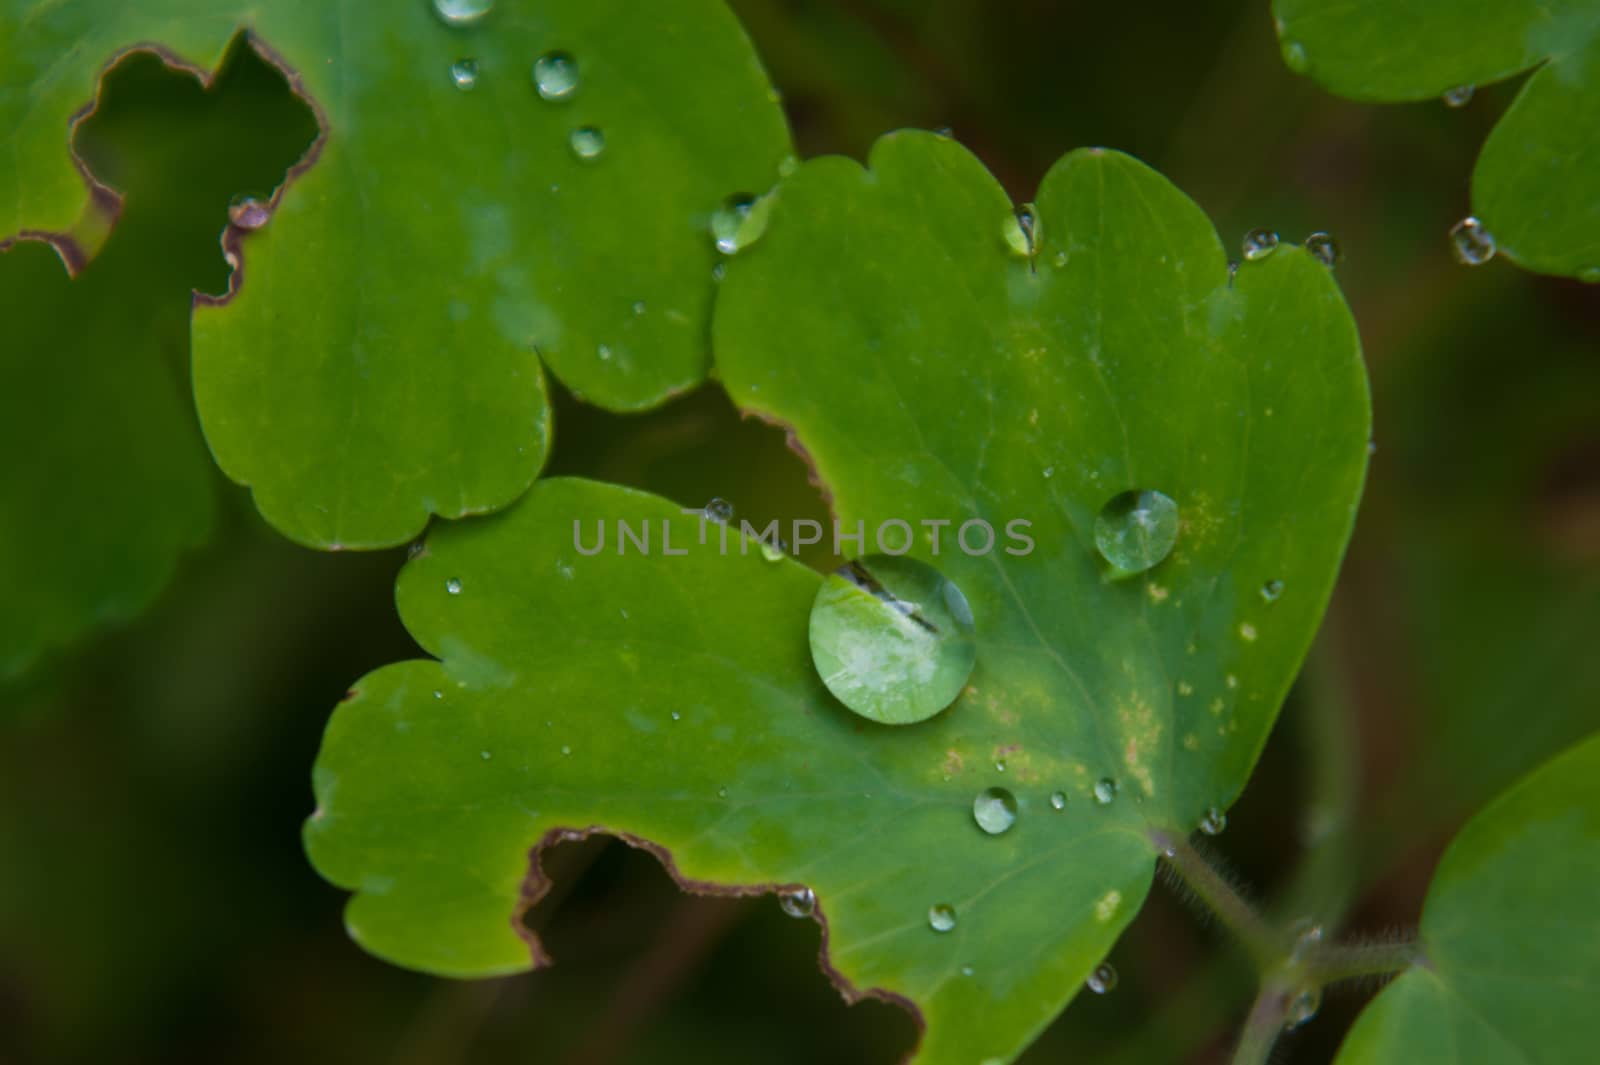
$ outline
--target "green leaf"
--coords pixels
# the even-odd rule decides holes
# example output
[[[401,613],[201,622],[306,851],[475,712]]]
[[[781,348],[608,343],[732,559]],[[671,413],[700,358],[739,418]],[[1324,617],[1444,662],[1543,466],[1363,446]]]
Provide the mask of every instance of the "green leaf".
[[[307,826],[308,851],[325,877],[358,891],[346,918],[355,938],[384,958],[458,976],[505,972],[547,960],[515,931],[514,914],[544,888],[527,855],[568,830],[602,830],[657,849],[691,890],[757,892],[797,883],[813,888],[827,932],[827,970],[851,990],[906,1000],[926,1023],[920,1062],[1010,1060],[1065,1005],[1140,906],[1154,871],[1153,827],[1186,832],[1241,789],[1321,614],[1349,530],[1364,470],[1369,421],[1355,330],[1327,269],[1296,248],[1244,266],[1232,284],[1223,248],[1197,207],[1138,162],[1101,151],[1072,154],[1047,176],[1036,211],[1037,260],[1014,259],[1002,239],[1012,208],[990,174],[952,140],[902,133],[880,141],[869,170],[833,157],[806,163],[775,195],[765,236],[731,262],[715,325],[721,371],[738,403],[794,429],[831,496],[845,535],[896,518],[918,529],[912,553],[963,590],[976,624],[976,670],[954,705],[924,723],[886,727],[860,718],[829,697],[808,650],[810,613],[822,578],[790,562],[699,545],[695,520],[655,497],[581,481],[549,480],[493,520],[439,528],[398,580],[402,619],[438,662],[404,662],[369,675],[334,715],[315,774],[320,810]],[[1181,529],[1171,555],[1145,574],[1117,579],[1098,561],[1092,525],[1102,503],[1136,485],[1157,488],[1178,503]],[[597,520],[649,519],[658,552],[579,556],[573,522],[591,548]],[[1013,793],[1018,821],[999,835],[974,823],[975,798],[993,786]],[[996,528],[992,552],[971,557],[959,547],[959,526],[976,518]],[[662,521],[691,554],[660,554]],[[951,931],[930,928],[930,907],[954,907]],[[922,520],[949,521],[935,555]]]
[[[1600,282],[1600,203],[1593,176],[1600,163],[1600,141],[1592,133],[1600,124],[1600,6],[1589,0],[1405,0],[1273,0],[1286,63],[1338,94],[1359,100],[1398,101],[1440,99],[1445,93],[1500,81],[1530,70],[1534,71],[1487,140],[1473,175],[1473,208],[1504,253],[1531,270]]]
[[[98,625],[124,620],[145,608],[167,583],[183,550],[203,542],[211,527],[216,479],[194,416],[188,377],[188,324],[193,288],[225,285],[226,272],[217,243],[231,192],[256,180],[276,181],[310,139],[309,116],[287,104],[284,83],[261,63],[231,62],[208,93],[189,78],[174,78],[151,56],[125,61],[105,79],[96,113],[77,127],[76,150],[129,191],[117,225],[95,259],[70,281],[55,250],[39,240],[20,241],[0,255],[0,316],[6,336],[0,347],[0,449],[10,458],[0,476],[0,680],[17,675],[41,655]],[[218,149],[240,127],[253,130],[249,141]]]
[[[1471,819],[1442,857],[1425,900],[1420,936],[1425,962],[1397,978],[1367,1007],[1348,1036],[1337,1060],[1343,1065],[1404,1060],[1409,1063],[1564,1063],[1588,1059],[1600,1034],[1593,1003],[1600,988],[1600,917],[1593,904],[1594,885],[1600,876],[1600,734],[1563,753],[1524,779]]]
[[[0,171],[0,229],[65,230],[84,199],[62,137],[73,114],[94,96],[97,72],[122,47],[157,41],[175,63],[210,70],[241,26],[253,46],[282,64],[318,112],[324,136],[283,191],[266,226],[236,241],[244,260],[226,305],[198,309],[193,327],[195,392],[207,438],[225,472],[253,488],[262,514],[290,538],[323,548],[392,546],[417,534],[431,512],[452,517],[492,510],[516,498],[536,476],[550,443],[541,359],[576,392],[609,408],[645,408],[702,381],[709,365],[706,335],[713,292],[709,216],[727,194],[767,189],[791,149],[783,117],[748,41],[720,0],[641,6],[621,0],[504,1],[472,25],[447,26],[426,2],[344,8],[279,1],[257,5],[191,0],[151,7],[98,0],[12,3],[0,13],[6,60],[0,79],[0,123],[16,131],[13,166]],[[536,58],[559,50],[575,58],[579,84],[563,100],[542,99],[531,74]],[[587,127],[603,131],[604,152],[581,160],[571,137]],[[471,91],[456,88],[451,66],[468,58],[477,65]]]

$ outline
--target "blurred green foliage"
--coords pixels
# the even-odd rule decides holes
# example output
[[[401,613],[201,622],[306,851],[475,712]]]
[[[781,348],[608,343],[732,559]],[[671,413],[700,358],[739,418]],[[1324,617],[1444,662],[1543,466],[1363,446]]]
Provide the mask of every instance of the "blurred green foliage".
[[[1334,232],[1346,253],[1337,275],[1356,313],[1373,373],[1377,453],[1358,527],[1310,682],[1293,699],[1218,848],[1270,903],[1327,907],[1356,931],[1413,923],[1438,849],[1464,817],[1505,783],[1600,722],[1600,688],[1591,647],[1600,628],[1600,292],[1573,283],[1536,279],[1498,262],[1470,271],[1452,262],[1444,233],[1468,209],[1464,174],[1515,85],[1481,93],[1461,112],[1430,104],[1372,108],[1330,98],[1283,68],[1264,1],[1107,5],[1017,0],[739,0],[736,4],[784,97],[803,151],[861,154],[874,136],[897,125],[952,126],[1020,199],[1063,150],[1097,142],[1138,154],[1201,203],[1232,247],[1247,228]],[[680,1061],[894,1062],[915,1036],[901,1013],[877,1004],[846,1010],[813,966],[815,927],[780,917],[773,899],[741,903],[681,899],[649,857],[596,843],[556,851],[558,892],[538,913],[559,965],[548,972],[475,986],[431,980],[382,966],[348,941],[340,924],[341,894],[317,879],[300,850],[299,825],[312,806],[307,776],[329,708],[366,669],[418,653],[395,621],[391,588],[399,554],[312,555],[267,533],[238,489],[222,486],[211,547],[187,559],[154,613],[0,694],[0,1062],[665,1063]],[[1251,990],[1216,936],[1157,893],[1112,956],[1123,976],[1115,993],[1077,1002],[1024,1061],[1218,1062]],[[206,171],[302,128],[286,92],[255,117],[209,126],[193,96],[154,84],[130,95],[97,148],[150,175],[117,232],[137,262],[183,264],[182,284],[207,290],[224,275],[218,236],[230,195],[272,184],[281,159],[219,186]],[[818,514],[819,501],[780,439],[707,391],[645,416],[617,418],[561,401],[552,469],[649,487],[691,505],[720,494],[755,515]],[[1328,1061],[1360,997],[1334,1001],[1283,1050],[1293,1062]],[[1344,870],[1351,882],[1317,904],[1295,874],[1300,865]],[[129,223],[147,210],[164,221],[136,236]]]

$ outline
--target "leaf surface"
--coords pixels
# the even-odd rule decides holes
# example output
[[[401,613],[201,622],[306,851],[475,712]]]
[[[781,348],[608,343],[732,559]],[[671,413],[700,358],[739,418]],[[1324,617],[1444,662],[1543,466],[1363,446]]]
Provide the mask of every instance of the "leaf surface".
[[[1539,1065],[1585,1060],[1600,1034],[1593,1003],[1600,990],[1600,918],[1592,904],[1594,884],[1600,876],[1600,735],[1574,746],[1511,788],[1470,820],[1442,857],[1425,900],[1420,936],[1426,962],[1398,977],[1365,1009],[1340,1050],[1339,1065],[1405,1060],[1420,1065],[1512,1062]]]
[[[195,393],[207,439],[226,473],[252,487],[263,515],[293,540],[320,547],[381,547],[406,541],[435,513],[453,518],[494,509],[516,498],[540,471],[550,440],[542,362],[585,398],[617,410],[649,407],[705,378],[714,258],[708,220],[726,195],[768,188],[791,149],[784,119],[750,45],[720,0],[642,6],[620,0],[503,0],[473,23],[450,26],[423,0],[397,5],[186,0],[154,6],[87,0],[8,2],[0,11],[0,122],[14,129],[13,166],[0,168],[0,232],[67,229],[84,196],[62,138],[74,113],[94,97],[97,72],[122,49],[155,41],[173,63],[210,71],[238,30],[288,71],[319,115],[323,136],[278,198],[266,226],[231,238],[245,261],[225,305],[198,308],[193,328]],[[561,52],[570,58],[576,86],[558,99],[545,99],[532,74],[537,59]],[[581,159],[573,138],[596,129],[605,142],[599,155]],[[458,84],[463,62],[475,71],[470,90]]]
[[[513,916],[541,879],[527,874],[529,846],[591,827],[650,843],[695,890],[813,889],[826,927],[827,966],[843,986],[908,1002],[926,1024],[919,1062],[1010,1061],[1066,1003],[1140,906],[1154,870],[1153,827],[1185,832],[1240,791],[1320,616],[1348,534],[1365,465],[1369,410],[1354,327],[1327,269],[1296,248],[1244,266],[1232,284],[1223,248],[1199,209],[1142,164],[1108,152],[1073,153],[1046,177],[1036,210],[1043,242],[1031,264],[1006,248],[1011,206],[984,167],[952,140],[900,133],[880,142],[869,169],[831,157],[806,163],[774,196],[766,235],[732,260],[714,326],[720,369],[737,404],[795,430],[848,533],[899,518],[917,530],[912,551],[963,589],[976,624],[976,670],[953,706],[922,724],[886,727],[857,716],[829,697],[808,650],[808,622],[820,575],[787,561],[698,541],[695,519],[651,495],[575,480],[549,480],[492,520],[439,528],[399,578],[399,608],[409,628],[440,662],[404,662],[369,675],[334,715],[315,775],[320,807],[306,829],[310,856],[328,879],[356,890],[348,925],[368,949],[406,964],[459,975],[504,972],[546,960],[514,931]],[[1156,486],[1179,504],[1182,525],[1172,555],[1142,576],[1115,580],[1095,553],[1094,515],[1112,495]],[[650,520],[658,553],[577,553],[573,521],[593,548],[596,519]],[[996,836],[974,823],[974,798],[992,786],[1013,792],[1017,822]],[[965,554],[957,529],[979,518],[997,531],[992,552]],[[1032,551],[1005,535],[1011,520],[1031,521]],[[661,521],[690,554],[661,555]],[[930,927],[931,906],[955,910],[949,932]],[[922,520],[949,521],[934,552]]]
[[[1473,212],[1495,237],[1501,251],[1531,270],[1600,282],[1600,200],[1593,175],[1600,166],[1600,140],[1592,133],[1600,124],[1600,3],[1583,0],[1273,0],[1286,62],[1334,92],[1357,100],[1398,101],[1438,99],[1448,92],[1495,82],[1533,71],[1487,140],[1472,177]]]

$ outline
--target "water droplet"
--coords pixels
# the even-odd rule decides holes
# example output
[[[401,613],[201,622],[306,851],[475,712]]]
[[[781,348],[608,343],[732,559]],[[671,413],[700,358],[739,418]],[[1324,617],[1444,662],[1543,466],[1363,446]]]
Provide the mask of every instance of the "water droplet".
[[[961,973],[963,976],[970,977],[974,975],[975,970],[973,966],[969,964],[961,965]]]
[[[1118,974],[1115,968],[1109,963],[1100,963],[1089,975],[1085,982],[1087,989],[1096,994],[1105,994],[1115,989],[1118,982]]]
[[[1247,642],[1254,642],[1258,636],[1257,630],[1253,624],[1246,622],[1239,625],[1239,631],[1242,639]]]
[[[789,177],[799,169],[800,162],[797,156],[793,154],[786,154],[780,161],[777,168],[777,171],[780,177]]]
[[[435,699],[443,699],[443,694],[442,690],[435,689],[432,694]]]
[[[1466,265],[1476,266],[1487,262],[1494,257],[1497,247],[1495,239],[1477,218],[1469,216],[1453,226],[1449,233],[1453,252],[1458,261]]]
[[[485,16],[493,8],[493,0],[434,0],[433,6],[438,17],[447,25],[462,26],[475,22]]]
[[[785,557],[786,548],[781,540],[775,543],[763,539],[760,543],[760,549],[762,556],[766,561],[775,562]]]
[[[480,751],[480,757],[486,761],[492,759],[492,752],[485,750]]]
[[[727,198],[712,214],[709,229],[717,251],[732,256],[755,242],[765,230],[770,210],[770,202],[746,193],[739,193]]]
[[[801,886],[780,891],[778,896],[781,909],[787,915],[794,918],[805,918],[811,916],[814,912],[816,904],[815,894],[809,887]]]
[[[229,221],[240,230],[253,231],[264,227],[271,220],[271,207],[267,202],[250,196],[240,196],[234,198],[229,206]]]
[[[1301,918],[1291,927],[1294,934],[1294,943],[1291,953],[1291,960],[1301,961],[1318,948],[1324,939],[1324,928],[1310,918]]]
[[[561,746],[561,754],[564,756],[569,756],[572,752],[571,746],[566,745]]]
[[[647,309],[647,303],[643,300],[637,300],[632,305],[632,311],[636,316],[640,316],[646,313]]]
[[[1453,88],[1445,92],[1442,96],[1443,103],[1449,108],[1461,108],[1468,104],[1472,99],[1475,93],[1475,86],[1468,84]]]
[[[1002,234],[1007,247],[1014,256],[1031,259],[1037,254],[1039,235],[1039,222],[1035,205],[1031,203],[1025,203],[1015,208],[1003,224]]]
[[[545,100],[556,101],[569,99],[579,88],[579,72],[577,62],[570,54],[560,51],[553,51],[540,56],[535,62],[532,69],[533,79],[539,95]]]
[[[1310,65],[1309,57],[1303,45],[1297,41],[1284,39],[1281,43],[1281,54],[1286,66],[1293,72],[1302,74],[1308,72]]]
[[[718,262],[713,265],[712,272],[712,278],[714,283],[719,283],[725,278],[725,263]]]
[[[1321,990],[1312,986],[1301,991],[1291,999],[1285,1018],[1285,1030],[1292,1030],[1305,1024],[1317,1014],[1321,1004]]]
[[[722,524],[729,524],[735,516],[735,507],[729,502],[719,497],[714,497],[703,507],[703,512],[709,520]]]
[[[956,926],[956,913],[952,905],[946,904],[937,904],[929,908],[928,915],[928,923],[935,932],[948,932]]]
[[[1576,274],[1577,279],[1588,284],[1600,284],[1600,266],[1592,266],[1579,269]]]
[[[905,556],[870,555],[842,567],[825,579],[813,602],[809,624],[809,640],[813,661],[823,681],[836,698],[856,713],[883,724],[910,724],[930,718],[956,700],[972,671],[977,653],[971,609],[961,590],[930,565]]]
[[[581,160],[590,161],[598,158],[606,149],[606,139],[602,130],[597,127],[583,126],[573,130],[569,136],[569,143],[575,156]]]
[[[453,63],[449,69],[449,74],[452,82],[456,88],[465,91],[469,91],[475,87],[478,75],[478,63],[472,58],[462,58]]]
[[[459,595],[462,590],[462,582],[457,578],[449,578],[445,583],[445,587],[448,594],[453,595]]]
[[[936,128],[932,131],[935,135],[945,139],[950,139],[954,137],[954,131],[952,126],[942,126]]]
[[[1335,239],[1328,233],[1319,231],[1308,236],[1303,245],[1305,250],[1326,267],[1333,268],[1341,257],[1341,250]]]
[[[991,835],[999,835],[1011,828],[1016,823],[1018,806],[1016,798],[1009,790],[997,787],[990,787],[979,793],[973,803],[973,818],[983,831]]]
[[[407,556],[408,560],[414,559],[423,554],[426,549],[424,540],[416,540],[409,544],[407,550]]]
[[[1116,781],[1109,777],[1100,779],[1093,785],[1093,794],[1096,802],[1102,805],[1108,805],[1114,800],[1118,789]]]
[[[1064,250],[1057,252],[1054,258],[1054,263],[1056,267],[1061,268],[1066,266],[1069,260],[1068,252]]]
[[[1095,542],[1105,560],[1123,575],[1145,571],[1160,563],[1171,551],[1178,536],[1179,520],[1177,503],[1161,492],[1152,490],[1131,490],[1119,494],[1106,503],[1095,522]]]
[[[1057,811],[1065,810],[1068,802],[1068,798],[1065,792],[1059,790],[1052,793],[1049,798],[1050,806]]]
[[[1269,603],[1278,601],[1284,589],[1284,581],[1277,579],[1267,580],[1261,587],[1260,592],[1262,599]]]
[[[1046,466],[1042,472],[1044,478],[1048,479],[1052,478],[1055,471],[1053,466]]]
[[[1200,831],[1209,836],[1219,835],[1226,827],[1226,814],[1217,807],[1210,807],[1205,812],[1198,826]]]
[[[1258,261],[1271,255],[1278,247],[1280,239],[1276,232],[1262,227],[1249,231],[1243,239],[1242,252],[1245,261]]]
[[[723,799],[727,798],[729,792],[727,786],[722,786],[717,789],[717,796]]]

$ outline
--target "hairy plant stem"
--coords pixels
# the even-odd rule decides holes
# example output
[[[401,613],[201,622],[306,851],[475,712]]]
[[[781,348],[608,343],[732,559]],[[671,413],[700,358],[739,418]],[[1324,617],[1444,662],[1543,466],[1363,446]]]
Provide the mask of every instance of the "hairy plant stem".
[[[1279,1035],[1290,1021],[1307,1020],[1314,1007],[1297,1016],[1296,1000],[1305,995],[1319,996],[1325,986],[1347,980],[1389,975],[1426,962],[1415,940],[1358,944],[1323,944],[1321,928],[1303,920],[1281,928],[1268,921],[1200,851],[1186,840],[1159,831],[1152,838],[1183,885],[1211,911],[1239,941],[1255,966],[1259,989],[1236,1048],[1232,1065],[1261,1065],[1267,1061]]]

